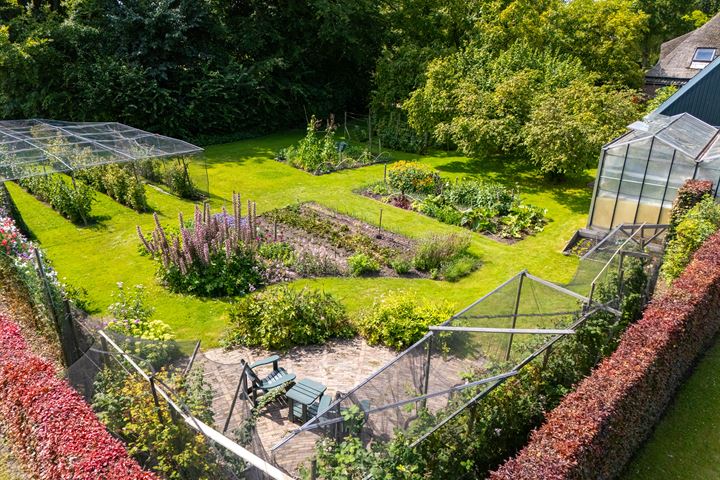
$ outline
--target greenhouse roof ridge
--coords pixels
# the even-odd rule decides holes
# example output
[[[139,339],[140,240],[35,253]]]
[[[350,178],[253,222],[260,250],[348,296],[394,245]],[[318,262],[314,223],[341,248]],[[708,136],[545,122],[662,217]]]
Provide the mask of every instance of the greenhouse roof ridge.
[[[604,146],[603,149],[611,148],[646,140],[652,138],[661,142],[685,154],[697,163],[710,161],[720,157],[720,129],[708,124],[688,113],[683,113],[673,116],[656,115],[647,118],[642,122],[636,122],[628,126],[629,131]]]
[[[33,176],[51,173],[68,172],[100,165],[131,162],[141,160],[187,156],[201,153],[204,149],[184,141],[138,129],[118,122],[71,122],[42,119],[28,119],[24,120],[0,120],[0,181],[15,180]]]

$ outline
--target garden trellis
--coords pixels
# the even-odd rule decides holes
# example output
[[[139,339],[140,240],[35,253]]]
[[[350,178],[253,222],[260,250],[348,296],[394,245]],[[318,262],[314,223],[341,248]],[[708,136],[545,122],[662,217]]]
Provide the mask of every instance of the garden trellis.
[[[184,141],[144,131],[116,122],[69,122],[53,120],[31,119],[0,121],[0,181],[16,180],[32,176],[56,173],[71,173],[77,170],[106,164],[135,162],[143,160],[184,157],[200,154],[203,149]]]

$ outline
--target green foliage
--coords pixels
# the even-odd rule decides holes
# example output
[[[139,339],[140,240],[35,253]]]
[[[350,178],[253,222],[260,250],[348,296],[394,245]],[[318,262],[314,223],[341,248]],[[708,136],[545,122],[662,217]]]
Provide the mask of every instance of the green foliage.
[[[231,307],[229,314],[231,326],[222,343],[227,347],[240,346],[261,347],[271,350],[284,350],[296,345],[305,345],[322,344],[332,337],[349,338],[354,332],[348,321],[344,307],[330,294],[308,289],[299,290],[287,287],[280,287],[263,291],[241,299]]]
[[[210,480],[218,477],[221,473],[212,448],[202,435],[196,434],[182,419],[174,420],[164,400],[156,407],[148,382],[137,374],[127,374],[122,368],[104,368],[96,379],[92,404],[101,420],[126,443],[129,453],[143,465],[165,478],[175,480]],[[192,375],[186,380],[182,375],[160,372],[159,378],[178,392],[183,403],[189,406],[193,415],[207,422],[212,420],[212,393],[202,380],[202,376]]]
[[[169,187],[172,193],[182,198],[194,200],[202,198],[202,196],[190,177],[189,173],[187,160],[183,159],[178,159],[173,163],[167,164],[163,179],[163,183]]]
[[[288,268],[297,262],[297,256],[293,246],[285,242],[264,242],[258,246],[258,255],[266,259],[279,262]]]
[[[460,255],[453,259],[448,263],[444,264],[440,272],[441,276],[446,280],[451,282],[455,282],[468,275],[477,269],[478,269],[481,263],[476,257],[469,255]]]
[[[575,175],[584,171],[595,162],[602,145],[623,131],[639,114],[635,93],[630,91],[620,91],[606,86],[598,87],[584,81],[575,81],[565,87],[539,97],[529,119],[524,128],[525,143],[531,160],[544,172],[553,175]]]
[[[327,122],[324,133],[320,132],[323,123],[313,115],[307,126],[306,136],[295,146],[289,147],[280,151],[277,159],[284,161],[295,167],[317,175],[348,168],[353,168],[389,160],[386,154],[375,155],[366,147],[360,147],[339,141],[336,137],[337,126],[332,116]]]
[[[661,273],[666,281],[670,282],[679,276],[690,262],[695,251],[713,234],[720,228],[720,208],[711,196],[706,196],[702,201],[685,214],[675,230],[675,236],[667,246]]]
[[[383,297],[374,302],[371,308],[364,312],[356,322],[359,332],[371,345],[380,344],[399,350],[406,348],[418,341],[428,332],[428,326],[439,325],[449,319],[454,312],[452,307],[446,303],[439,303],[419,302],[414,295],[406,293],[397,293]]]
[[[393,270],[399,275],[404,275],[410,272],[412,268],[412,261],[405,258],[398,258],[391,260],[390,265]]]
[[[678,86],[665,86],[667,87],[662,87],[657,90],[654,97],[647,101],[645,105],[645,109],[644,114],[647,115],[653,112],[659,107],[667,100],[678,91]]]
[[[149,208],[143,184],[134,174],[132,170],[135,166],[108,165],[79,170],[76,174],[76,178],[91,186],[96,190],[109,196],[120,203],[139,212],[144,212],[149,211]]]
[[[477,269],[481,264],[480,260],[473,254],[469,253],[470,240],[466,237],[453,234],[446,236],[439,236],[431,235],[420,242],[412,262],[413,266],[418,270],[424,272],[429,272],[433,278],[441,277],[447,281],[454,282],[468,275]]]
[[[93,201],[94,192],[92,188],[81,182],[77,182],[73,185],[59,174],[26,177],[18,182],[21,186],[40,200],[49,204],[53,209],[72,222],[78,224],[87,224],[90,218],[91,205]]]
[[[399,161],[388,168],[387,177],[389,186],[398,190],[404,195],[407,193],[413,193],[430,194],[438,192],[441,185],[441,181],[438,173],[430,166],[417,162]]]
[[[336,276],[344,274],[337,263],[331,258],[325,255],[319,254],[315,254],[311,252],[304,251],[297,255],[295,260],[292,265],[292,269],[299,274],[306,277]]]
[[[359,276],[376,273],[380,271],[380,264],[374,259],[363,253],[356,253],[348,258],[348,265],[351,276]]]

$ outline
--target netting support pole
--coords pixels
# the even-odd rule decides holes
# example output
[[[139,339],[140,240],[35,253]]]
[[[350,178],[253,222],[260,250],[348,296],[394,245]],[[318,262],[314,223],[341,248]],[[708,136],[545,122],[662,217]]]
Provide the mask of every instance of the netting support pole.
[[[149,376],[149,381],[154,403],[157,410],[158,418],[161,424],[165,424],[165,423],[160,406],[157,394],[155,383],[154,374]]]
[[[247,391],[247,377],[245,371],[247,367],[243,362],[243,368],[241,372],[240,380],[238,382],[234,396],[230,408],[227,418],[223,427],[222,433],[225,434],[229,427],[230,423],[238,397],[242,388],[243,393]]]
[[[621,309],[623,301],[624,291],[624,259],[625,257],[624,252],[621,251],[619,255],[618,278],[618,303],[617,308]]]
[[[82,356],[76,334],[75,330],[70,302],[66,299],[63,300],[64,312],[63,339],[63,346],[68,349],[66,356],[70,362],[68,366],[78,360]],[[69,347],[67,344],[69,342]]]
[[[427,347],[427,353],[424,368],[423,395],[427,395],[429,390],[429,385],[430,365],[432,353],[432,347],[434,334],[428,338]],[[423,400],[420,404],[423,410],[426,406],[426,400]]]
[[[542,368],[544,371],[547,367],[549,360],[549,358],[552,352],[552,345],[550,345],[546,350],[544,354],[542,366]]]
[[[522,291],[524,278],[525,278],[526,273],[524,270],[520,275],[518,288],[515,302],[514,313],[512,319],[512,329],[516,329],[516,324],[519,311],[520,302]],[[514,334],[511,333],[509,339],[508,345],[505,357],[505,361],[509,361],[510,357]]]
[[[46,299],[48,310],[48,314],[54,325],[57,334],[64,360],[66,366],[70,367],[70,359],[67,354],[68,353],[64,347],[64,339],[59,317],[56,310],[56,306],[53,297],[43,264],[39,249],[35,248],[34,250],[37,267],[37,272],[40,277]]]

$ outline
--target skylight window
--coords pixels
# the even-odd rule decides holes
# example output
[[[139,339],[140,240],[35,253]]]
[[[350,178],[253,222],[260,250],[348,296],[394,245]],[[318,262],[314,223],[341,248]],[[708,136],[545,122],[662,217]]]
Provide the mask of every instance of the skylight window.
[[[715,58],[716,53],[716,49],[712,48],[697,48],[693,58],[693,62],[712,62]]]

